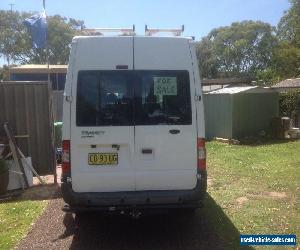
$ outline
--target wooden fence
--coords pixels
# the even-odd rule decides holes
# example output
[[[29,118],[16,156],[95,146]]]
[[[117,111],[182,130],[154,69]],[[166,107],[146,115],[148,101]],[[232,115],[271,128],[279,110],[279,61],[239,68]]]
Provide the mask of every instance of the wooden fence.
[[[48,87],[47,82],[0,82],[0,135],[5,136],[3,126],[4,122],[8,122],[17,139],[17,143],[23,153],[27,156],[32,157],[33,166],[39,175],[43,175],[53,173],[56,165],[55,160],[55,153],[53,143],[53,119],[52,96],[52,91]]]

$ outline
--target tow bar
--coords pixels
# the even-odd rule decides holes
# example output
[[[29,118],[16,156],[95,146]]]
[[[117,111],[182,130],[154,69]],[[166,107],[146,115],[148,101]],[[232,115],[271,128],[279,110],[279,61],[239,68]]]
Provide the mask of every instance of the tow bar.
[[[134,219],[139,219],[141,217],[142,213],[138,210],[135,209],[131,211],[130,210],[129,215]]]

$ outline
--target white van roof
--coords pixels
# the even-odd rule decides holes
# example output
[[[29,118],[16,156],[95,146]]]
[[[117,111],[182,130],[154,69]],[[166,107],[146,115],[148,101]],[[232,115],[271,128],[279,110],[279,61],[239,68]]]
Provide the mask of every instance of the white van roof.
[[[191,68],[190,46],[191,38],[184,37],[164,36],[166,37],[150,36],[76,36],[72,41],[77,44],[76,46],[76,58],[81,58],[76,62],[78,70],[90,69],[91,70],[95,69],[110,70],[116,69],[116,65],[129,65],[127,69],[148,69],[183,70]],[[130,66],[130,61],[132,61],[134,56],[134,66]],[[102,59],[106,57],[106,61]]]

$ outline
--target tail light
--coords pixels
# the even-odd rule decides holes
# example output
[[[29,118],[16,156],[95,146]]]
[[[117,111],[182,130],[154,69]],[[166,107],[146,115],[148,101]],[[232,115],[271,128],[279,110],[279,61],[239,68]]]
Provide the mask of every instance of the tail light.
[[[70,154],[70,140],[63,140],[62,145],[62,174],[70,173],[71,169]]]
[[[197,138],[197,166],[199,170],[206,170],[206,154],[205,143],[205,139],[203,138]]]

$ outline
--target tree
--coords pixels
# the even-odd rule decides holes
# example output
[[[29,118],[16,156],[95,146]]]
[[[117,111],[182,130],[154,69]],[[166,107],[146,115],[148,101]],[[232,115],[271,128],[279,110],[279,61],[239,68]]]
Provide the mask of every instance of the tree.
[[[241,22],[234,22],[231,26],[221,27],[213,30],[199,42],[197,47],[200,70],[202,77],[216,78],[217,77],[241,77],[241,76],[254,78],[257,72],[267,67],[271,61],[272,53],[272,49],[276,43],[276,39],[273,27],[266,23],[258,21],[245,21]]]
[[[279,44],[274,49],[272,63],[271,67],[277,76],[278,79],[289,78],[300,76],[300,0],[290,0],[291,4],[291,8],[285,12],[278,25],[277,29],[277,33],[279,40]]]
[[[277,30],[277,34],[281,42],[282,41],[286,41],[293,45],[297,47],[300,47],[300,1],[298,0],[290,0],[291,6],[289,10],[285,12],[278,24]]]
[[[217,56],[214,49],[213,43],[206,37],[205,37],[201,40],[202,41],[198,43],[196,53],[197,51],[197,56],[199,64],[200,73],[202,77],[211,78],[215,78],[218,74],[218,63]]]
[[[26,31],[24,26],[22,23],[23,20],[31,14],[29,13],[23,13],[7,11],[0,10],[0,55],[6,59],[8,65],[13,61],[15,61],[22,52],[29,42],[29,38]]]
[[[47,63],[47,54],[45,49],[34,49],[32,46],[32,40],[26,28],[22,23],[24,19],[33,13],[23,13],[7,11],[0,11],[0,54],[6,58],[9,58],[8,63],[12,62],[29,63],[38,63],[43,64]],[[51,64],[67,64],[68,60],[71,41],[74,36],[81,33],[81,29],[84,25],[83,21],[73,19],[73,18],[68,19],[58,15],[47,17],[48,29],[47,39],[49,52],[49,60]]]
[[[4,65],[1,69],[0,67],[0,82],[3,81],[7,81],[9,79],[9,75],[8,70],[9,70],[7,66]]]
[[[276,76],[278,80],[283,79],[290,78],[294,78],[300,76],[300,47],[295,46],[285,41],[279,44],[274,50],[273,55],[271,67]]]

